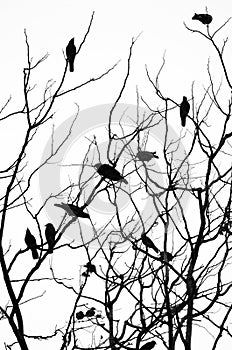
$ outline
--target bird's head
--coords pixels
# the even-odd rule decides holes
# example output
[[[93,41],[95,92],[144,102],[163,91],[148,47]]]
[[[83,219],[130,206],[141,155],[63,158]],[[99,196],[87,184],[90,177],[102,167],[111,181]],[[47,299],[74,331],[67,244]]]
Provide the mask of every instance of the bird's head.
[[[101,163],[97,163],[93,166],[98,170],[102,164]]]
[[[156,153],[156,151],[152,152],[152,153],[154,157],[155,158],[159,159],[159,158]]]
[[[44,226],[47,227],[51,227],[54,226],[50,223],[48,223]]]

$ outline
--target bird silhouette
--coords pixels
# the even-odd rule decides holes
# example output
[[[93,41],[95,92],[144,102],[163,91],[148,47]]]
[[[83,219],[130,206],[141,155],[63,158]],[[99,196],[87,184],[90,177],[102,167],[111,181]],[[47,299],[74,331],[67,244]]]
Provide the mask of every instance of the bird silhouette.
[[[107,164],[104,164],[98,163],[93,166],[97,169],[98,174],[102,176],[107,179],[109,179],[113,181],[120,181],[126,183],[124,184],[128,184],[128,181],[113,167]]]
[[[156,342],[154,341],[150,341],[152,342],[148,342],[141,347],[140,350],[151,350],[156,344]]]
[[[93,317],[95,314],[95,309],[96,308],[92,307],[88,310],[87,311],[85,315],[87,317]]]
[[[33,259],[38,259],[38,253],[36,247],[37,244],[36,241],[35,237],[31,234],[30,230],[27,227],[25,238],[25,242],[28,248],[31,250]]]
[[[83,276],[88,278],[89,276],[90,278],[90,275],[87,270],[83,272],[82,275]]]
[[[76,313],[76,318],[79,320],[83,319],[85,316],[83,312],[84,311],[80,311]]]
[[[55,245],[55,239],[56,231],[53,225],[54,224],[49,223],[45,225],[46,227],[45,231],[45,235],[48,245],[48,253],[51,254],[53,253],[54,243]]]
[[[149,161],[153,158],[158,158],[156,159],[160,158],[156,155],[156,152],[144,151],[138,151],[137,155],[135,156],[141,161]]]
[[[68,206],[72,211],[75,215],[77,217],[86,218],[90,218],[89,214],[84,212],[82,208],[72,204],[73,203],[68,203]]]
[[[66,48],[66,54],[67,60],[69,64],[69,68],[70,72],[74,72],[74,62],[76,54],[76,48],[74,44],[74,38],[72,38],[69,42]]]
[[[85,272],[90,273],[96,273],[96,266],[90,262],[87,262],[87,264],[83,266],[87,268],[87,271]]]
[[[171,253],[162,251],[161,253],[160,251],[160,254],[161,260],[165,260],[165,258],[168,262],[171,261],[172,261],[173,257]]]
[[[192,18],[192,20],[197,20],[206,25],[210,24],[211,23],[213,18],[212,17],[211,15],[207,14],[196,14],[196,12]]]
[[[146,234],[145,233],[141,235],[141,239],[143,244],[148,248],[152,248],[156,253],[159,253],[159,249],[158,249],[150,238],[146,236]]]
[[[182,127],[185,127],[186,123],[186,119],[190,109],[190,105],[187,100],[187,97],[185,96],[183,96],[183,100],[180,105],[180,113],[181,123]]]
[[[63,209],[71,216],[83,218],[87,218],[90,219],[90,218],[89,214],[84,212],[83,209],[83,207],[78,207],[78,206],[71,203],[63,203],[59,204],[54,204],[54,205]]]
[[[188,275],[186,282],[187,290],[187,294],[191,296],[195,296],[196,294],[196,284],[195,280],[191,274],[189,277]]]

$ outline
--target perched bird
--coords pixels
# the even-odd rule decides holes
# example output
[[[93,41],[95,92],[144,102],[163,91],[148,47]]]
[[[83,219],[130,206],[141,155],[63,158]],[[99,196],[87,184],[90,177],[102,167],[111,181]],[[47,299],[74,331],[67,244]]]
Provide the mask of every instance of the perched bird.
[[[140,350],[151,350],[156,344],[156,342],[154,341],[150,341],[152,342],[148,342],[141,347]]]
[[[92,307],[88,310],[87,311],[85,315],[87,317],[93,317],[95,314],[95,309],[96,308]]]
[[[211,23],[213,18],[212,17],[211,15],[207,14],[196,14],[196,12],[192,18],[194,20],[198,20],[202,23],[206,25],[210,24]]]
[[[36,247],[37,244],[36,241],[35,237],[31,234],[30,230],[27,227],[25,238],[25,242],[28,248],[32,251],[32,255],[33,259],[38,259],[38,253]]]
[[[111,166],[107,164],[104,164],[98,163],[93,166],[97,169],[98,174],[104,177],[105,178],[109,179],[113,181],[121,181],[125,183],[126,184],[128,184],[128,182],[116,169]]]
[[[83,319],[85,316],[83,312],[84,311],[80,311],[76,313],[76,318],[79,320]]]
[[[141,235],[141,239],[143,244],[148,248],[150,248],[155,249],[153,250],[157,253],[159,253],[159,249],[158,249],[150,238],[146,236],[145,232],[144,234]]]
[[[46,227],[45,231],[45,235],[48,245],[48,253],[51,254],[53,253],[53,248],[55,243],[55,239],[56,231],[54,227],[51,223],[49,223],[45,225]]]
[[[74,44],[74,38],[72,38],[69,42],[66,48],[66,52],[67,60],[69,64],[69,68],[70,72],[74,72],[74,62],[76,54],[76,48]]]
[[[70,203],[70,205],[68,202],[68,206],[72,211],[75,215],[75,216],[83,218],[90,218],[89,214],[84,212],[82,208],[77,206]]]
[[[167,252],[165,253],[163,250],[161,253],[160,251],[160,256],[162,260],[166,260],[165,259],[169,262],[170,261],[172,261],[173,257],[171,253]]]
[[[69,215],[71,216],[85,218],[90,218],[89,214],[84,212],[82,208],[83,207],[77,207],[79,206],[69,203],[62,203],[60,204],[54,204],[55,206],[60,207],[65,210],[66,210]]]
[[[82,275],[82,276],[86,277],[90,277],[90,275],[87,270],[83,272]]]
[[[190,105],[187,100],[187,97],[185,96],[183,96],[183,100],[180,105],[180,110],[181,124],[184,128],[186,124],[186,119],[190,109]]]
[[[187,294],[191,297],[197,296],[196,295],[197,290],[196,286],[196,282],[192,275],[188,276],[187,275],[186,284],[187,290]]]
[[[96,273],[96,266],[90,262],[87,262],[87,264],[83,266],[87,268],[87,271],[85,272],[90,273]]]
[[[149,161],[153,158],[158,158],[156,159],[160,158],[156,155],[156,152],[144,151],[138,151],[137,155],[135,156],[141,161]]]

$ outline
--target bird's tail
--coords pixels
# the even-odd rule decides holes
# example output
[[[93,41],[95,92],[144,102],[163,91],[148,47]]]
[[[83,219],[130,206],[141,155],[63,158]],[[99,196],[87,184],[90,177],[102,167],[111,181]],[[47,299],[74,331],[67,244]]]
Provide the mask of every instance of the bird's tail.
[[[38,259],[38,253],[36,248],[34,247],[35,248],[31,248],[32,254],[33,259]]]
[[[63,209],[67,209],[68,205],[67,207],[67,204],[63,203],[59,204],[54,203],[56,204],[53,205],[59,207]]]
[[[62,208],[62,209],[67,211],[68,213],[68,214],[72,215],[73,211],[69,208],[68,204],[64,203],[60,203],[62,204],[54,204],[54,206]]]
[[[185,127],[186,123],[186,118],[181,118],[181,123],[182,127]]]
[[[74,62],[69,62],[69,68],[70,72],[74,72]]]
[[[128,184],[128,182],[124,177],[121,181],[125,183],[126,184]]]
[[[52,254],[53,252],[53,247],[49,247],[48,250],[48,254]]]
[[[155,245],[153,242],[153,247],[152,247],[154,251],[158,254],[160,251]]]

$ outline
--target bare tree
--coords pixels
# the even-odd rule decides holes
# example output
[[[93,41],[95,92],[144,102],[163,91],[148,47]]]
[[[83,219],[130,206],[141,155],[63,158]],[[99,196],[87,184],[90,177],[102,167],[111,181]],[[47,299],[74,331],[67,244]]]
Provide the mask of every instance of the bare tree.
[[[210,349],[217,349],[220,339],[231,338],[230,322],[231,318],[231,280],[230,276],[231,246],[231,202],[232,188],[231,143],[231,82],[224,55],[227,39],[221,46],[216,41],[215,36],[224,29],[229,20],[212,33],[208,23],[202,30],[186,27],[188,31],[199,35],[215,48],[224,77],[220,84],[215,80],[209,60],[207,68],[209,80],[208,86],[201,91],[201,99],[195,98],[195,84],[190,87],[191,95],[183,99],[185,106],[162,92],[160,82],[166,59],[154,78],[147,66],[145,72],[155,95],[154,106],[150,105],[137,89],[137,108],[120,110],[120,102],[130,75],[132,53],[136,39],[132,39],[122,83],[108,114],[107,145],[103,153],[98,137],[93,135],[81,164],[70,163],[68,169],[78,166],[79,172],[78,179],[69,181],[60,193],[48,193],[43,205],[36,211],[31,205],[29,196],[35,174],[44,166],[52,162],[72,133],[73,126],[78,120],[79,109],[62,141],[55,147],[54,132],[51,136],[51,152],[44,162],[27,174],[29,165],[28,151],[40,128],[54,117],[53,107],[57,99],[93,81],[97,81],[111,72],[116,64],[100,75],[72,88],[61,91],[67,75],[68,59],[59,84],[49,81],[43,95],[43,101],[31,106],[30,95],[33,90],[30,86],[31,72],[46,60],[47,55],[34,64],[30,58],[29,45],[26,33],[28,65],[24,70],[24,107],[20,111],[4,114],[10,99],[2,109],[2,120],[14,117],[17,113],[27,120],[27,129],[22,147],[14,162],[1,172],[5,190],[1,199],[2,203],[0,259],[4,283],[7,293],[7,303],[0,308],[2,323],[7,320],[16,340],[4,345],[6,349],[14,348],[18,343],[20,349],[28,349],[39,341],[59,349],[135,349],[150,350],[155,346],[172,350],[181,346],[186,350],[190,350],[196,334],[211,334]],[[68,301],[60,301],[57,312],[62,303],[67,302],[66,313],[62,323],[54,323],[53,331],[41,334],[29,333],[25,324],[24,304],[34,304],[43,294],[31,297],[28,293],[31,283],[51,283],[54,296],[61,287],[68,296]],[[37,232],[27,232],[26,245],[9,258],[13,245],[6,246],[6,220],[16,210],[21,210],[36,224]],[[72,270],[73,276],[62,276],[55,260],[56,255],[68,264],[68,256],[73,252],[77,254],[83,262],[79,272]],[[57,227],[51,222],[44,231],[40,218],[42,212],[51,201],[63,215]],[[114,213],[99,223],[90,208],[98,199],[101,194]],[[33,255],[29,257],[33,263],[21,279],[12,276],[22,256],[30,249]],[[78,231],[80,243],[63,241],[63,234],[69,229]],[[174,116],[179,118],[180,134],[173,135],[169,121]],[[162,147],[155,146],[151,134],[153,130],[162,138]],[[125,215],[121,207],[120,196],[129,203],[130,211]],[[78,55],[90,31],[93,15],[88,28],[76,54]],[[88,226],[91,230],[91,238],[86,238],[84,220],[88,221]],[[122,114],[116,126],[113,121],[118,108]],[[44,306],[45,321],[47,317],[45,301]],[[50,277],[44,277],[47,271],[51,272]],[[140,106],[141,102],[146,108],[146,113]],[[215,119],[217,127],[216,136],[214,128]],[[36,322],[34,314],[30,322]]]

